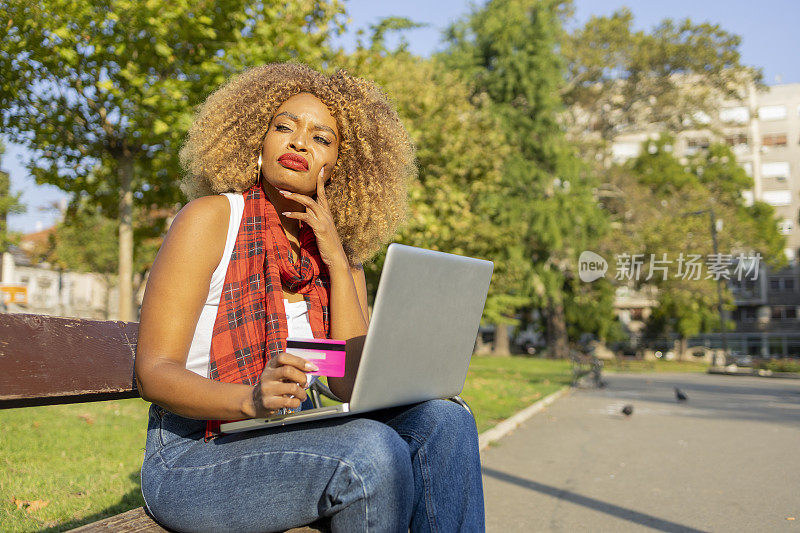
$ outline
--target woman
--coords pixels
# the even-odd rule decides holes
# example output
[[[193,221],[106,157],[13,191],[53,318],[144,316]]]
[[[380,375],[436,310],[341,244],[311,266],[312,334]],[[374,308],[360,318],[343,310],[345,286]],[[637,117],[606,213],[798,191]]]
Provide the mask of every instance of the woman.
[[[200,109],[180,156],[187,173],[183,189],[193,198],[176,217],[154,263],[143,302],[135,369],[142,398],[152,402],[142,477],[142,491],[149,510],[164,525],[182,531],[273,531],[299,526],[327,516],[334,531],[469,531],[483,529],[483,504],[476,430],[471,416],[456,404],[440,400],[353,417],[229,435],[219,434],[219,421],[265,416],[286,410],[311,407],[305,395],[313,365],[285,351],[286,336],[349,339],[365,335],[368,321],[365,279],[361,265],[392,235],[405,210],[405,181],[414,174],[413,147],[392,106],[372,83],[340,72],[330,78],[298,64],[274,64],[245,71],[210,96]],[[350,397],[358,361],[354,360],[343,378],[328,378],[331,391],[346,401]]]

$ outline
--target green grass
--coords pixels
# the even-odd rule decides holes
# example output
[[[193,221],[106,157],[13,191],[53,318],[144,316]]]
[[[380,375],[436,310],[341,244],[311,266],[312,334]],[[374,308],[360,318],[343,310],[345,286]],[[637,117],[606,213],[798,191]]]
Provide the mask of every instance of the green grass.
[[[0,410],[0,532],[63,531],[143,505],[140,489],[139,474],[145,443],[148,404],[139,399],[119,401]],[[483,431],[537,400],[570,383],[570,366],[568,362],[521,357],[496,358],[476,355],[472,360],[463,396],[475,413],[479,431]],[[18,508],[14,500],[22,502],[49,501],[47,505],[35,510],[26,507]]]
[[[475,415],[479,432],[483,432],[521,409],[569,384],[571,380],[571,364],[567,361],[542,359],[518,356],[506,357],[474,356],[471,362],[465,387],[461,395],[469,404]]]
[[[142,505],[139,476],[145,441],[148,404],[139,399],[118,401],[15,409],[0,411],[0,532],[61,531]],[[14,499],[28,502],[41,500],[50,502],[37,510],[18,508]]]

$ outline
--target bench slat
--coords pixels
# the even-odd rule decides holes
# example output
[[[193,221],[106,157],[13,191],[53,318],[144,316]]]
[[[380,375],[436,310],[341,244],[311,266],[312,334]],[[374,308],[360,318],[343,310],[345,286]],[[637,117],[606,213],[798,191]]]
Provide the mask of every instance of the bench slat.
[[[117,321],[101,321],[22,314],[0,314],[0,409],[5,408],[127,398],[138,396],[133,369],[139,324]]]
[[[143,506],[121,514],[71,530],[68,533],[98,533],[102,532],[125,533],[168,533],[172,531],[162,527],[148,515]],[[320,520],[312,524],[288,530],[284,533],[329,533],[330,531],[327,520]]]
[[[90,533],[103,532],[126,533],[169,533],[170,530],[165,529],[152,519],[145,511],[143,506],[135,509],[71,530],[70,533]]]

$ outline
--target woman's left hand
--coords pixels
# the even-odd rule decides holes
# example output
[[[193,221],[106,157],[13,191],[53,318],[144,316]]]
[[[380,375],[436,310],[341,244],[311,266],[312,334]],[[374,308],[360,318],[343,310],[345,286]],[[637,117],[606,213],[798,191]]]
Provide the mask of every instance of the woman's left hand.
[[[348,266],[348,261],[332,217],[324,189],[324,165],[317,178],[317,201],[306,195],[282,190],[278,191],[286,198],[305,206],[305,212],[286,212],[282,213],[285,217],[296,219],[310,226],[315,235],[320,255],[324,263],[331,269],[337,266]]]

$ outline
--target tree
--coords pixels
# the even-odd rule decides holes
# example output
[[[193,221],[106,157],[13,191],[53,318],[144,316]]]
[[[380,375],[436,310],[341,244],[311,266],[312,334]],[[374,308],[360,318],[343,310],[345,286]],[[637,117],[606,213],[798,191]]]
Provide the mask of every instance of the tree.
[[[5,134],[37,153],[28,167],[39,183],[51,183],[77,197],[87,197],[119,222],[120,320],[132,319],[133,220],[134,206],[172,205],[182,200],[178,188],[178,149],[192,119],[192,108],[231,74],[249,65],[302,58],[306,63],[321,64],[329,57],[326,45],[331,32],[341,28],[339,0],[300,0],[278,3],[231,0],[203,3],[180,0],[168,3],[113,0],[85,3],[62,0],[11,0],[0,5],[0,34],[4,46],[0,54],[0,116]]]
[[[85,200],[81,202],[73,202],[66,211],[62,219],[48,236],[47,242],[33,252],[34,260],[45,262],[60,270],[91,273],[101,277],[108,295],[117,278],[119,256],[118,245],[119,221],[104,215],[101,209]],[[137,206],[134,219],[138,226],[134,228],[134,281],[134,293],[138,292],[162,241],[162,236],[166,228],[164,212],[146,212]],[[105,318],[110,318],[110,310],[107,305]]]
[[[496,318],[495,309],[508,307],[497,303],[510,298],[500,290],[509,267],[498,260],[496,252],[506,231],[495,222],[502,205],[500,181],[503,161],[510,151],[497,119],[488,111],[485,100],[473,102],[470,87],[455,73],[445,68],[437,58],[424,59],[408,53],[402,41],[396,49],[390,50],[384,45],[387,32],[414,27],[414,23],[405,19],[389,18],[374,25],[369,43],[360,43],[355,52],[336,60],[354,74],[373,80],[387,92],[397,107],[399,115],[417,148],[418,179],[409,184],[409,219],[394,240],[410,245],[494,260],[495,269],[483,320],[494,322]],[[374,289],[382,264],[383,254],[379,254],[371,264],[366,266],[368,284]]]
[[[63,221],[58,224],[49,238],[48,249],[41,254],[41,259],[60,269],[96,273],[106,276],[112,276],[118,269],[118,255],[116,235],[118,231],[117,222],[104,216],[97,210],[92,210],[88,206],[82,210],[67,213]]]
[[[717,307],[717,281],[703,270],[698,280],[693,276],[678,277],[676,270],[666,277],[658,271],[649,279],[651,260],[660,261],[667,255],[673,269],[677,269],[678,254],[700,256],[705,264],[713,251],[708,212],[712,209],[725,230],[718,233],[719,253],[733,255],[759,253],[771,266],[779,266],[785,259],[783,252],[785,241],[778,231],[778,222],[772,207],[762,202],[746,205],[741,191],[752,187],[752,180],[737,163],[728,145],[715,144],[683,163],[673,154],[671,137],[665,134],[660,139],[644,143],[641,155],[624,166],[613,168],[609,178],[616,189],[625,192],[613,200],[607,200],[606,205],[616,226],[613,237],[618,246],[633,253],[643,253],[642,278],[633,282],[639,285],[651,284],[658,288],[658,301],[648,321],[647,332],[649,336],[676,335],[680,341],[680,356],[685,352],[687,338],[720,329],[720,319]],[[724,294],[726,308],[730,308],[733,299],[727,289]]]
[[[563,83],[563,64],[556,47],[563,41],[562,24],[568,5],[558,0],[493,0],[448,30],[448,46],[441,59],[469,80],[476,96],[488,98],[490,111],[499,119],[511,153],[504,161],[502,183],[504,194],[495,200],[500,202],[494,222],[504,231],[503,247],[498,250],[499,263],[513,268],[507,282],[501,289],[507,298],[497,324],[513,324],[516,311],[525,306],[540,307],[545,318],[549,353],[557,358],[568,355],[568,328],[565,309],[575,286],[569,281],[576,270],[577,258],[605,229],[604,216],[591,194],[593,179],[566,140],[560,120],[562,105],[560,94]],[[613,317],[610,306],[604,313]]]
[[[665,252],[711,254],[711,238],[708,217],[711,208],[728,230],[720,233],[720,251],[757,250],[772,260],[780,259],[781,236],[777,233],[772,208],[761,202],[747,208],[740,193],[753,185],[726,146],[714,145],[688,162],[679,162],[670,151],[674,134],[688,129],[712,130],[717,109],[725,99],[742,99],[748,83],[760,83],[760,71],[743,65],[739,51],[741,38],[713,24],[665,19],[651,31],[634,31],[631,10],[623,9],[607,17],[593,17],[564,40],[562,50],[569,68],[563,94],[568,111],[564,116],[572,141],[579,145],[586,161],[607,178],[597,194],[612,218],[612,230],[600,248],[660,254]],[[658,280],[658,304],[648,322],[649,335],[673,334],[681,338],[682,352],[688,337],[720,327],[715,283],[711,280]],[[609,155],[612,141],[622,133],[648,131],[662,137],[661,141],[644,143],[646,150],[630,165],[612,167]],[[684,215],[698,210],[703,216]],[[728,307],[733,298],[726,292]]]
[[[588,334],[605,343],[610,343],[622,341],[626,338],[622,328],[621,324],[609,310],[613,309],[615,302],[616,288],[609,280],[601,278],[589,284],[581,282],[578,278],[573,277],[568,279],[569,286],[568,291],[570,295],[565,304],[565,313],[569,336],[570,340],[578,342],[584,340],[583,337]]]
[[[25,208],[20,199],[21,193],[12,195],[10,191],[10,175],[0,167],[0,258],[9,246],[18,242],[18,235],[8,232],[7,217],[10,214],[17,214],[25,212]],[[5,152],[5,146],[0,141],[0,164],[2,161],[2,156]]]
[[[594,143],[599,158],[604,158],[608,142],[623,131],[639,131],[655,125],[672,132],[705,125],[722,98],[742,98],[746,83],[760,80],[760,71],[742,66],[739,49],[741,38],[724,30],[720,26],[706,23],[695,24],[689,19],[678,22],[666,18],[649,33],[633,30],[633,15],[626,7],[607,17],[593,17],[582,27],[564,38],[561,49],[567,63],[567,84],[561,89],[569,112],[566,117],[573,130],[573,140],[585,146]]]

